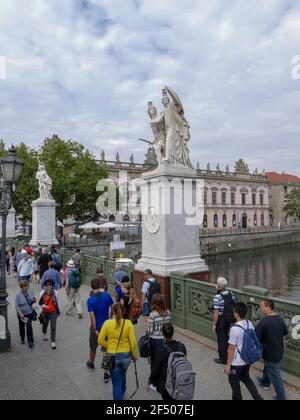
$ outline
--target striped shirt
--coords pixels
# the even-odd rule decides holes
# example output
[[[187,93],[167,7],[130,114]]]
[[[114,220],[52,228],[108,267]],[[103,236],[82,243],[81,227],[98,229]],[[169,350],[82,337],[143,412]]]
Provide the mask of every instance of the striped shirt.
[[[232,295],[233,299],[234,300],[235,300],[234,296],[231,291],[225,290],[220,293],[216,294],[216,295],[214,298],[214,304],[213,302],[214,310],[219,310],[220,315],[222,315],[224,314],[225,302],[223,296],[227,296],[230,294]]]
[[[155,339],[163,340],[162,328],[165,323],[171,322],[171,316],[170,311],[167,311],[165,315],[161,316],[157,311],[154,311],[150,313],[148,320],[148,331],[150,338]]]

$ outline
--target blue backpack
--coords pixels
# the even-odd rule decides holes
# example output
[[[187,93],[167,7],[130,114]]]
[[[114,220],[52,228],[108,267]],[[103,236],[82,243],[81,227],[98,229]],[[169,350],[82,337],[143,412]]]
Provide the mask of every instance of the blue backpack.
[[[236,325],[233,327],[237,327],[242,328],[244,332],[242,348],[241,352],[237,347],[237,350],[242,360],[249,365],[254,364],[259,361],[262,356],[262,346],[260,342],[254,329],[249,328],[249,323],[247,320],[247,329],[244,329],[241,325]]]

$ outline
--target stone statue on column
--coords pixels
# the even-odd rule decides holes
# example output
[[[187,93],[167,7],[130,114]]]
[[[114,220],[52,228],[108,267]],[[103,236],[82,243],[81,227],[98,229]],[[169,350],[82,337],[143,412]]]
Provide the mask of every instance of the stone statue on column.
[[[36,175],[36,178],[39,182],[39,189],[40,199],[45,200],[52,200],[53,198],[51,193],[52,187],[52,180],[48,175],[46,171],[44,163],[40,162],[38,171]]]
[[[189,155],[189,148],[188,143],[190,139],[189,125],[184,116],[184,108],[178,96],[171,88],[166,86],[163,90],[163,97],[162,102],[165,110],[158,116],[156,109],[153,105],[152,102],[148,104],[148,110],[150,117],[150,124],[155,136],[155,142],[157,145],[157,149],[159,164],[168,164],[172,166],[179,166],[193,169]]]

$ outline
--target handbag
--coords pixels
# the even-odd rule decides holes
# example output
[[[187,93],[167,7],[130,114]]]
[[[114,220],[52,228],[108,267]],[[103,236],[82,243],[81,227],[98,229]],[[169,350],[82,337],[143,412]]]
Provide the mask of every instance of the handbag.
[[[32,316],[31,318],[33,322],[37,321],[38,317],[38,315],[35,309],[33,309]],[[32,307],[33,303],[31,305],[29,302],[29,300],[28,300],[26,295],[24,295],[25,298],[29,306]]]
[[[41,325],[47,324],[46,323],[46,314],[45,312],[41,312],[38,318],[39,321]]]
[[[115,368],[115,358],[113,354],[110,354],[106,353],[103,358],[102,364],[101,368],[108,371],[110,370],[114,370]],[[125,320],[124,320],[121,332],[119,337],[118,344],[116,349],[116,353],[117,352],[123,332],[125,324]]]
[[[146,335],[141,337],[138,343],[139,350],[141,358],[149,358],[150,356],[150,337],[148,333],[146,333]]]

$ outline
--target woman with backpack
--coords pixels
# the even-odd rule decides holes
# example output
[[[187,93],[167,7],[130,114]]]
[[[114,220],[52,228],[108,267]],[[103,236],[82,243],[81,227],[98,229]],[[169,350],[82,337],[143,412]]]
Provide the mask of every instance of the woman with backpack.
[[[50,279],[46,281],[44,289],[41,293],[40,301],[39,304],[42,308],[42,312],[40,315],[39,319],[42,325],[42,331],[44,336],[43,340],[48,342],[47,334],[48,326],[50,322],[51,328],[51,346],[52,350],[56,350],[56,331],[57,319],[60,314],[57,297],[57,292],[54,288],[54,281]]]
[[[171,322],[171,315],[163,298],[160,294],[155,294],[152,299],[152,304],[151,302],[152,310],[148,319],[148,328],[147,332],[149,336],[150,340],[150,357],[151,367],[153,367],[157,350],[162,346],[164,338],[162,331],[162,328],[165,323]]]
[[[162,346],[157,350],[155,361],[151,369],[151,374],[147,385],[146,386],[146,391],[150,391],[151,384],[156,385],[157,391],[161,394],[163,401],[172,403],[174,400],[168,392],[166,388],[168,377],[168,364],[170,355],[174,352],[180,352],[186,356],[187,352],[185,346],[181,343],[174,340],[173,341],[174,329],[173,325],[169,322],[170,323],[165,323],[162,327],[162,333],[164,338],[164,342]]]
[[[122,289],[123,297],[121,300],[121,304],[123,305],[124,309],[124,319],[129,319],[131,320],[133,324],[137,324],[138,319],[141,314],[142,310],[141,304],[139,299],[133,287],[131,287],[130,283],[127,282],[122,284]]]
[[[112,319],[104,323],[98,338],[98,344],[105,348],[107,353],[102,366],[105,370],[108,366],[113,386],[113,400],[124,400],[124,395],[126,391],[126,374],[131,362],[132,357],[135,361],[137,358],[137,346],[134,327],[131,321],[123,319],[124,313],[123,307],[119,302],[112,307],[111,315]]]

